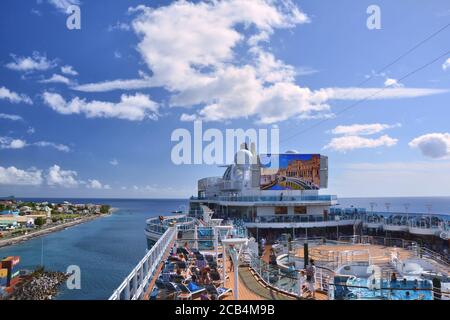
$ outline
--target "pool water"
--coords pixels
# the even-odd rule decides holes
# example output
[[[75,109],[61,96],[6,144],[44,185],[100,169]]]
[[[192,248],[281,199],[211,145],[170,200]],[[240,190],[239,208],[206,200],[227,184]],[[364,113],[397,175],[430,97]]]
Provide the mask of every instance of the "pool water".
[[[368,288],[369,284],[369,279],[365,278],[349,278],[347,281],[347,286],[356,286],[354,287],[348,287],[347,299],[372,299],[376,298],[394,300],[433,300],[432,291],[430,290],[432,287],[431,282],[427,280],[418,280],[416,281],[412,280],[391,282],[387,281],[382,281],[381,288],[393,288],[391,289],[372,290]],[[354,288],[356,287],[365,287],[363,288]]]

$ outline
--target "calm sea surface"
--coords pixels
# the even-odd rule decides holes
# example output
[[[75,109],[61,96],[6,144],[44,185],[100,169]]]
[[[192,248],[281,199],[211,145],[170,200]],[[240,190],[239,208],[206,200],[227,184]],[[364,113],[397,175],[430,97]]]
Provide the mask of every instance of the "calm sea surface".
[[[86,199],[23,199],[26,200],[60,202],[66,200],[75,203],[94,203],[109,204],[119,210],[109,217],[102,218],[42,237],[36,238],[20,244],[0,249],[0,257],[11,255],[21,256],[21,269],[30,269],[40,265],[42,260],[47,269],[65,271],[69,265],[78,265],[81,270],[81,290],[75,290],[63,289],[57,299],[107,299],[146,252],[146,241],[144,233],[145,220],[150,217],[169,214],[174,210],[184,209],[188,204],[187,200],[158,199],[150,200]],[[378,203],[374,210],[385,211],[385,203],[391,203],[390,211],[404,211],[404,203],[410,203],[410,212],[427,212],[426,204],[432,204],[432,213],[450,214],[450,197],[437,197],[432,198],[344,198],[339,200],[341,207],[355,206],[369,208],[370,202]]]

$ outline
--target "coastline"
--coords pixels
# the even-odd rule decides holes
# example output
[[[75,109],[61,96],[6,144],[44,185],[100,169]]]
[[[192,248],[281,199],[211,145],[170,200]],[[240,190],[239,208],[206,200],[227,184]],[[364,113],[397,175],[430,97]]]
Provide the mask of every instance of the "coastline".
[[[114,212],[118,210],[117,208],[112,208],[108,214],[101,214],[87,217],[53,226],[47,228],[32,232],[26,235],[23,235],[12,238],[4,239],[0,239],[0,248],[2,248],[25,242],[34,238],[42,236],[63,230],[69,227],[75,226],[83,223],[88,222],[95,220],[99,218],[110,216]]]

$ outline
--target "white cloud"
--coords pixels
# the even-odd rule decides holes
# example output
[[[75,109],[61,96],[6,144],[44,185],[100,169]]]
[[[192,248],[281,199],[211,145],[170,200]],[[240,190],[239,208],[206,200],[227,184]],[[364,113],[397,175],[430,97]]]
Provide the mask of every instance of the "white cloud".
[[[6,67],[12,70],[25,72],[38,71],[44,71],[56,67],[56,61],[52,61],[48,60],[46,56],[42,55],[38,52],[34,52],[31,57],[19,57],[13,54],[11,55],[14,61],[7,64],[6,63]]]
[[[298,76],[305,76],[315,74],[319,72],[319,71],[313,68],[305,66],[301,66],[303,67],[299,67],[295,68],[295,74]]]
[[[63,13],[66,13],[67,8],[72,5],[81,5],[81,2],[78,0],[48,0],[48,2]]]
[[[0,119],[4,119],[14,121],[23,121],[23,118],[22,117],[18,115],[8,114],[0,113]]]
[[[37,16],[42,16],[42,15],[41,11],[40,11],[36,9],[31,9],[31,13]]]
[[[432,133],[420,136],[412,140],[408,145],[412,148],[418,148],[424,156],[436,159],[442,158],[446,158],[450,157],[450,133]]]
[[[329,149],[340,152],[345,152],[357,149],[366,148],[375,148],[384,146],[391,147],[397,144],[398,140],[390,137],[388,135],[384,135],[378,138],[366,138],[358,136],[345,136],[333,138],[329,144],[325,146],[325,149]]]
[[[180,121],[187,122],[191,122],[197,120],[197,116],[194,114],[188,115],[190,114],[183,113],[180,118]]]
[[[108,190],[112,189],[110,185],[106,184],[103,185],[99,180],[94,179],[90,179],[86,185],[87,188],[89,189],[104,190]]]
[[[127,80],[117,79],[119,80],[108,81],[97,83],[91,83],[73,86],[71,89],[78,91],[85,92],[104,92],[116,90],[134,90],[150,88],[155,87],[154,81],[147,79],[135,79]]]
[[[450,91],[446,89],[414,88],[366,88],[350,87],[348,88],[326,88],[314,91],[316,99],[325,100],[363,100],[361,99],[370,100],[394,99],[413,98],[446,93]]]
[[[0,149],[21,149],[25,147],[27,145],[25,141],[20,139],[13,139],[9,137],[0,137]]]
[[[449,58],[443,63],[442,68],[445,72],[447,69],[450,69],[450,58]]]
[[[55,143],[46,141],[40,141],[33,144],[34,146],[43,147],[50,147],[62,152],[69,152],[71,151],[70,147],[66,146],[67,145],[59,144]]]
[[[14,149],[21,149],[25,147],[26,146],[26,142],[22,140],[18,139],[15,139],[11,141],[9,148]]]
[[[261,31],[272,33],[275,28],[287,28],[309,21],[308,17],[289,1],[270,1],[257,0],[253,1],[231,0],[232,1],[191,3],[182,1],[175,2],[168,6],[152,9],[141,5],[133,11],[140,13],[132,24],[134,30],[141,38],[138,49],[145,61],[153,72],[155,77],[161,80],[161,83],[170,88],[180,89],[189,86],[197,85],[208,78],[208,73],[202,73],[200,69],[209,67],[216,68],[227,62],[231,62],[234,56],[233,48],[240,42],[245,39],[244,35],[238,31],[236,27],[243,24],[249,27],[256,27],[258,35]]]
[[[294,66],[287,65],[280,60],[276,59],[273,54],[265,51],[258,47],[251,49],[251,51],[255,56],[257,76],[260,79],[264,82],[270,83],[285,82],[294,82],[296,74]]]
[[[27,95],[21,94],[11,91],[5,87],[0,87],[0,99],[4,99],[7,100],[12,103],[20,103],[33,104],[32,100]]]
[[[13,166],[6,168],[0,166],[0,185],[19,186],[39,186],[45,184],[51,187],[75,188],[84,184],[87,189],[109,190],[112,189],[110,185],[101,183],[101,182],[95,179],[89,179],[87,183],[78,179],[78,172],[71,170],[64,170],[58,165],[52,165],[44,174],[43,170],[39,170],[35,168],[26,169],[26,170],[19,169]]]
[[[120,164],[119,163],[117,159],[114,159],[109,162],[112,166],[116,166]]]
[[[42,184],[43,180],[42,171],[34,169],[22,170],[17,168],[13,166],[6,168],[0,166],[0,185],[25,186],[34,186]]]
[[[390,125],[386,124],[375,123],[373,124],[355,124],[346,126],[342,125],[338,126],[331,131],[332,134],[337,135],[371,135],[382,132],[384,130],[401,126],[401,124]]]
[[[122,95],[120,102],[116,103],[93,100],[89,102],[84,99],[77,97],[67,102],[61,95],[54,93],[44,92],[43,97],[45,103],[50,107],[57,112],[65,115],[74,114],[84,114],[89,118],[116,118],[134,121],[139,121],[148,118],[155,120],[158,118],[158,114],[159,106],[156,102],[152,101],[148,95],[140,94],[138,93],[134,95]]]
[[[397,79],[390,78],[386,78],[385,83],[384,81],[384,86],[387,87],[392,87],[394,88],[403,87],[403,84],[399,83]]]
[[[64,74],[72,76],[77,76],[78,74],[78,72],[77,71],[73,69],[73,67],[69,65],[66,65],[61,67],[61,72]]]
[[[53,74],[52,77],[39,81],[42,83],[62,83],[67,85],[71,85],[72,83],[72,81],[68,78],[64,76],[57,74]]]
[[[62,144],[58,144],[51,142],[45,141],[41,141],[33,143],[28,143],[24,140],[11,138],[12,137],[0,137],[0,149],[22,149],[26,147],[34,146],[39,147],[50,147],[62,152],[69,152],[70,148],[67,146]]]
[[[117,30],[123,31],[127,31],[131,30],[131,28],[129,24],[122,22],[118,22],[114,25],[112,25],[108,26],[108,31],[111,32]]]
[[[102,189],[103,187],[103,186],[98,180],[92,179],[94,180],[89,180],[88,185],[87,183],[87,188],[94,189]]]
[[[46,176],[47,184],[51,186],[71,187],[75,187],[79,185],[80,182],[77,179],[77,173],[76,171],[68,170],[62,170],[60,166],[56,165],[50,167]]]

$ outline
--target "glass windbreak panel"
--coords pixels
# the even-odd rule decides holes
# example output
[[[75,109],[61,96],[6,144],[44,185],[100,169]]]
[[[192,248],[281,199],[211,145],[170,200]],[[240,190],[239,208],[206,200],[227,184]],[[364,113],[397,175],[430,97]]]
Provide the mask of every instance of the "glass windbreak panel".
[[[409,280],[392,282],[384,280],[381,283],[381,287],[377,289],[370,289],[368,285],[368,279],[345,276],[334,276],[334,300],[365,300],[369,299],[408,300],[433,300],[432,287],[429,281],[419,281]]]
[[[277,206],[274,211],[276,215],[287,215],[288,213],[288,208],[283,206]]]
[[[305,206],[295,206],[294,209],[294,214],[307,214],[307,207]]]

